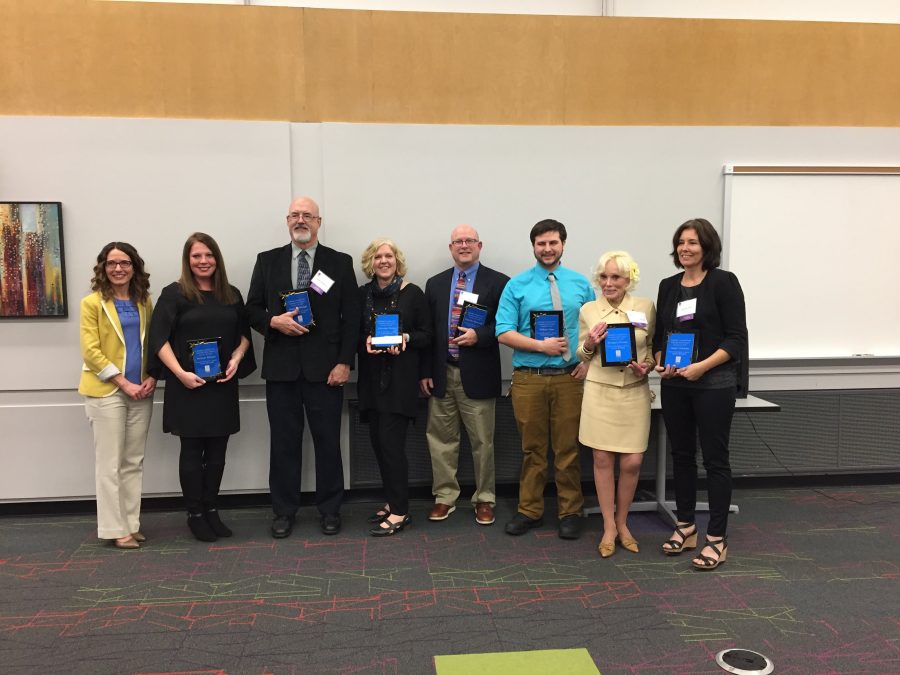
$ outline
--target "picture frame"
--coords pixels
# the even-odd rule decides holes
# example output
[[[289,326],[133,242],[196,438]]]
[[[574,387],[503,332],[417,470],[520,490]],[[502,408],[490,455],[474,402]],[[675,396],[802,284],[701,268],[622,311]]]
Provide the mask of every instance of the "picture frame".
[[[0,202],[0,319],[68,318],[62,212],[61,202]]]

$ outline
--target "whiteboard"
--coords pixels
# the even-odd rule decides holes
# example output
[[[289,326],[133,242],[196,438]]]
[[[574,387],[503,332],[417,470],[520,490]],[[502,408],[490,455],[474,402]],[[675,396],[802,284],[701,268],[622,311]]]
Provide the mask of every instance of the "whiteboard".
[[[811,166],[808,172],[791,172],[737,173],[726,168],[725,205],[726,260],[724,265],[738,276],[746,297],[751,359],[778,359],[900,355],[900,314],[896,298],[900,283],[900,173],[817,171]]]

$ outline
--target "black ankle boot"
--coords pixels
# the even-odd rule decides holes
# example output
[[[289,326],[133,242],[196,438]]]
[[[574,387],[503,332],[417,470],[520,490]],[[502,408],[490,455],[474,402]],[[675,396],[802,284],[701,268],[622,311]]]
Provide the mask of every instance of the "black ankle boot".
[[[207,523],[216,536],[221,537],[231,537],[233,533],[221,520],[217,510],[213,508],[205,511],[205,518]]]
[[[217,536],[205,518],[203,513],[188,513],[187,524],[193,535],[197,540],[207,542],[213,542],[217,541]]]

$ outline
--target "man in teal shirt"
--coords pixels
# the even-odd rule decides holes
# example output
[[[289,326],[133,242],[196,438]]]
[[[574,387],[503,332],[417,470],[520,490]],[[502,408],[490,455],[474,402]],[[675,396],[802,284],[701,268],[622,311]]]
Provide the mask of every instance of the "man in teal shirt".
[[[576,357],[579,310],[584,303],[595,299],[595,292],[586,276],[560,266],[567,235],[565,225],[549,218],[539,222],[532,228],[530,236],[537,265],[509,280],[502,294],[496,316],[496,332],[499,342],[513,348],[512,402],[522,442],[523,457],[517,513],[506,526],[507,534],[520,535],[543,524],[544,492],[548,465],[548,437],[553,444],[559,523],[559,537],[577,540],[583,528],[583,508],[578,433],[584,377],[587,369]],[[532,313],[562,310],[565,335],[538,340],[532,336]]]

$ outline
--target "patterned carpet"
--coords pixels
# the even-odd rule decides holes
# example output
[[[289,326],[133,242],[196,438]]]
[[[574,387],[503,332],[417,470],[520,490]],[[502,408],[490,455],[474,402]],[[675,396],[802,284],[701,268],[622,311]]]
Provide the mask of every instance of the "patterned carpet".
[[[591,518],[585,536],[576,542],[558,539],[552,512],[543,527],[516,539],[503,533],[503,523],[515,512],[514,500],[500,502],[495,526],[476,526],[470,507],[462,505],[446,522],[427,522],[428,503],[414,503],[414,526],[391,539],[368,538],[364,520],[373,504],[347,504],[340,536],[322,537],[312,509],[304,509],[291,538],[277,541],[268,536],[269,512],[259,508],[224,511],[223,518],[235,529],[235,537],[207,545],[190,539],[181,512],[146,513],[143,528],[150,541],[141,550],[124,552],[96,540],[93,516],[0,516],[0,673],[261,673],[434,674],[434,655],[444,655],[585,647],[602,673],[716,673],[715,653],[730,646],[758,650],[774,661],[777,673],[900,673],[900,487],[870,486],[857,488],[739,490],[733,495],[742,512],[731,519],[728,560],[717,572],[694,572],[687,557],[666,558],[657,547],[671,532],[654,514],[632,514],[630,524],[643,549],[637,556],[619,549],[608,561],[598,558],[599,517]]]

